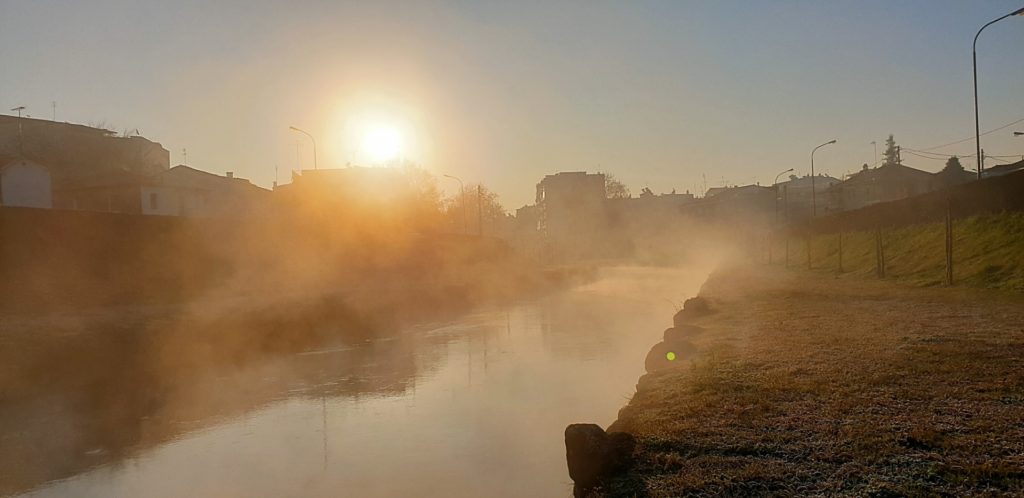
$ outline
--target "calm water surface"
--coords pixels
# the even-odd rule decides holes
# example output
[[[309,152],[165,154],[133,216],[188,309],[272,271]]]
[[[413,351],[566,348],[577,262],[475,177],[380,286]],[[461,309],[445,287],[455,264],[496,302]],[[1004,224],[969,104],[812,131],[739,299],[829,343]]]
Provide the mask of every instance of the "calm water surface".
[[[468,315],[452,322],[413,327],[394,338],[373,340],[357,346],[304,352],[175,388],[173,397],[157,412],[135,421],[133,444],[114,453],[103,444],[83,449],[74,461],[81,468],[68,477],[40,484],[24,496],[130,497],[143,496],[356,496],[572,496],[564,458],[563,429],[573,422],[611,423],[634,390],[647,352],[671,323],[673,306],[696,294],[708,271],[624,268],[603,271],[601,280],[530,303]]]

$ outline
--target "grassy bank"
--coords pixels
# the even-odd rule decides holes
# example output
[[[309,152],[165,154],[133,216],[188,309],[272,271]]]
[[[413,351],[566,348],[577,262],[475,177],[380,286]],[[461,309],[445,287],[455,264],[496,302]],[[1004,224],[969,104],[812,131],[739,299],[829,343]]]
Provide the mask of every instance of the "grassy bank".
[[[637,392],[611,428],[638,436],[637,464],[598,493],[602,496],[738,496],[763,495],[934,496],[1024,494],[1024,374],[1019,365],[1024,353],[1024,299],[1020,295],[962,288],[911,288],[869,279],[850,279],[838,286],[834,276],[759,266],[717,272],[701,291],[715,307],[716,313],[691,321],[705,330],[690,337],[697,351],[674,369],[642,377]]]
[[[1010,212],[953,220],[954,285],[1020,291],[1024,291],[1024,213]],[[935,223],[883,230],[886,277],[912,285],[932,286],[944,284],[945,275],[945,227],[943,223]],[[876,234],[872,232],[851,232],[842,234],[842,275],[876,277]],[[827,273],[839,273],[839,234],[813,236],[810,241],[811,269]],[[807,268],[807,239],[802,237],[792,236],[789,241],[789,263],[791,267]],[[785,240],[776,240],[772,246],[773,260],[778,266],[785,263]]]

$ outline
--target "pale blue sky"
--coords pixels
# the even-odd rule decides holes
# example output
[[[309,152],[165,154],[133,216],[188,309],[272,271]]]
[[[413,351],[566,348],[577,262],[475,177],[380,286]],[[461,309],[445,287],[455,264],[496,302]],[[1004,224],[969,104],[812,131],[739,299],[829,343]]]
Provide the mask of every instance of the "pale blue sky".
[[[505,2],[324,2],[92,1],[0,0],[0,105],[4,110],[23,104],[33,116],[48,118],[55,100],[58,119],[82,123],[103,122],[116,129],[135,129],[169,149],[176,165],[187,147],[190,165],[215,172],[233,171],[269,187],[278,163],[283,183],[296,162],[296,141],[303,167],[312,167],[310,147],[286,128],[294,124],[318,135],[321,167],[340,165],[350,158],[361,161],[350,131],[364,121],[396,122],[413,143],[409,154],[430,170],[492,185],[510,209],[532,201],[534,184],[545,174],[563,170],[602,170],[614,173],[636,192],[647,185],[657,192],[692,189],[706,173],[708,186],[771,181],[778,171],[791,167],[806,173],[810,148],[835,137],[840,142],[816,155],[817,169],[838,176],[873,160],[872,139],[881,143],[889,132],[905,147],[921,149],[973,135],[970,41],[981,24],[1024,5],[1024,1],[823,1]],[[1024,118],[1024,17],[1013,17],[988,28],[979,41],[982,130]],[[1010,136],[1021,125],[984,137],[986,152],[997,155],[1024,155],[1024,139]],[[934,171],[943,163],[906,155],[906,164]],[[939,151],[972,154],[972,141]]]

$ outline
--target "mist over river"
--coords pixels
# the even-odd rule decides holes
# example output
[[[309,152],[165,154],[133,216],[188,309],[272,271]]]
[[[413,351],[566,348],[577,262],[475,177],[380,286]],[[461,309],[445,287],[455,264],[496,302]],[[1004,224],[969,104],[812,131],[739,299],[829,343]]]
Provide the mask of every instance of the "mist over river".
[[[174,387],[160,410],[138,410],[138,418],[109,417],[119,424],[84,423],[59,400],[45,401],[47,414],[19,430],[21,442],[54,449],[38,452],[49,460],[12,470],[42,476],[23,497],[252,496],[571,496],[572,483],[567,474],[562,436],[565,425],[576,422],[612,423],[644,372],[644,356],[670,324],[675,305],[696,294],[710,269],[617,268],[602,270],[597,281],[530,302],[479,311],[445,323],[422,324],[386,338],[371,339],[354,346],[323,348],[249,365]],[[132,406],[96,408],[133,414]],[[146,396],[129,396],[125,403],[146,403]],[[68,438],[90,444],[68,444]]]

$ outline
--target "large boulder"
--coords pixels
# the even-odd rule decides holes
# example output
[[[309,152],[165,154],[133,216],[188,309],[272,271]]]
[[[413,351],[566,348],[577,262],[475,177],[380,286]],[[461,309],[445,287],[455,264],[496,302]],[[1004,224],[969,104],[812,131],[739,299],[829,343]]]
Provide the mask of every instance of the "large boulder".
[[[608,477],[627,468],[631,464],[635,443],[634,437],[630,434],[619,432],[607,433],[597,424],[570,424],[565,430],[566,455],[569,473],[574,482],[574,496],[581,497]]]
[[[663,335],[663,340],[668,343],[680,341],[685,341],[692,337],[706,331],[703,327],[693,325],[681,324],[680,325],[666,329]]]
[[[677,368],[679,368],[685,364],[685,360],[693,357],[695,350],[693,344],[685,340],[675,340],[673,341],[665,341],[655,344],[648,353],[645,359],[645,368],[648,373]]]
[[[688,299],[684,302],[683,309],[677,312],[673,317],[673,321],[674,327],[679,328],[685,325],[687,320],[697,317],[709,314],[712,312],[711,308],[708,302],[705,298],[699,296]]]

